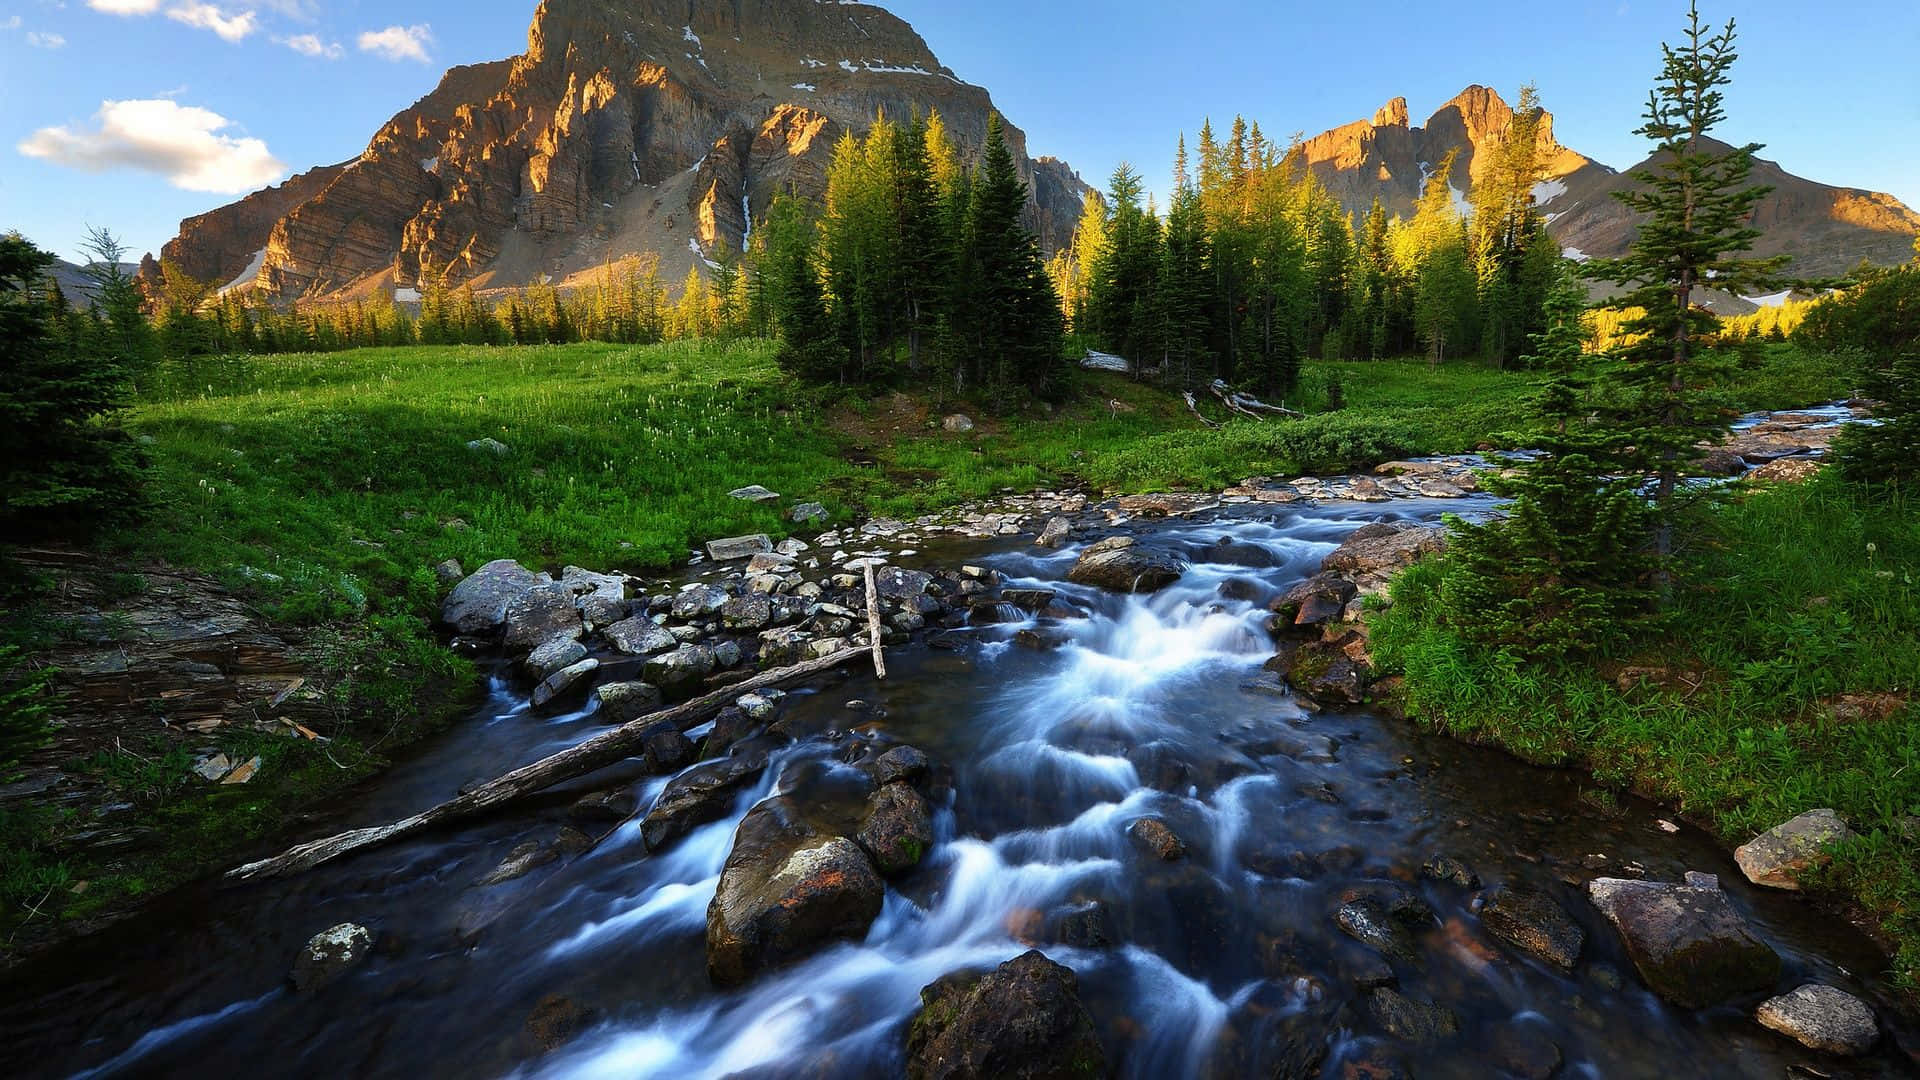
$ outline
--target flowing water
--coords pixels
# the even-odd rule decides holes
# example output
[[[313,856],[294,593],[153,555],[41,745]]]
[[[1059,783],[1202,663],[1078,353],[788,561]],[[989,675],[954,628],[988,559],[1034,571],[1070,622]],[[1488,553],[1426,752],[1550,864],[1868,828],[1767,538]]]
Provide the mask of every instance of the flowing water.
[[[1056,624],[1012,623],[958,631],[947,649],[894,649],[887,683],[858,674],[785,700],[788,728],[822,733],[787,746],[731,815],[648,857],[634,823],[620,827],[589,854],[492,889],[474,884],[521,840],[554,835],[571,800],[608,777],[560,790],[526,811],[355,857],[290,881],[230,890],[207,886],[172,897],[141,917],[42,957],[0,989],[0,1031],[19,1075],[156,1076],[222,1075],[623,1077],[896,1076],[920,989],[945,973],[1007,961],[1034,943],[1075,970],[1116,1074],[1142,1078],[1259,1075],[1275,1018],[1311,1016],[1329,1048],[1327,1070],[1387,1053],[1423,1077],[1495,1076],[1516,1047],[1558,1047],[1564,1077],[1782,1076],[1795,1066],[1834,1069],[1730,1007],[1696,1013],[1668,1008],[1640,986],[1615,935],[1583,897],[1586,879],[1625,872],[1671,881],[1689,868],[1715,872],[1787,963],[1783,987],[1821,980],[1861,993],[1891,1016],[1874,975],[1884,963],[1860,935],[1794,898],[1746,889],[1730,860],[1706,835],[1661,823],[1659,808],[1633,801],[1609,814],[1582,797],[1583,781],[1369,715],[1310,713],[1266,674],[1265,601],[1310,572],[1352,527],[1385,516],[1437,519],[1442,503],[1261,509],[1157,530],[1193,560],[1181,582],[1151,597],[1118,597],[1063,583],[1076,551],[1044,553],[1011,542],[938,552],[994,566],[1014,585],[1053,588],[1089,616]],[[936,815],[937,845],[919,870],[893,887],[870,934],[724,994],[710,987],[704,965],[704,916],[741,815],[775,791],[822,803],[859,797],[867,780],[837,755],[833,735],[854,728],[913,743],[951,768]],[[481,715],[314,826],[315,831],[392,819],[602,729],[588,712],[547,719],[529,712],[520,691],[500,681]],[[1460,1033],[1422,1047],[1390,1040],[1369,1018],[1355,980],[1380,978],[1379,957],[1334,927],[1342,892],[1371,879],[1403,883],[1438,912],[1416,960],[1393,962],[1400,991],[1456,1012]],[[1584,925],[1589,941],[1577,973],[1567,976],[1497,944],[1480,929],[1471,891],[1419,878],[1420,864],[1443,851],[1466,861],[1487,881],[1545,889]],[[375,953],[343,980],[304,996],[285,985],[290,959],[311,934],[349,920],[377,931]],[[527,1031],[528,1015],[553,994],[593,1012],[578,1036],[546,1053]],[[1186,860],[1163,863],[1129,838],[1128,825],[1149,814],[1165,821],[1190,849]],[[1913,1032],[1897,1031],[1857,1075],[1910,1075]],[[1051,651],[1013,644],[1022,628],[1055,636]],[[665,786],[631,772],[644,806]]]

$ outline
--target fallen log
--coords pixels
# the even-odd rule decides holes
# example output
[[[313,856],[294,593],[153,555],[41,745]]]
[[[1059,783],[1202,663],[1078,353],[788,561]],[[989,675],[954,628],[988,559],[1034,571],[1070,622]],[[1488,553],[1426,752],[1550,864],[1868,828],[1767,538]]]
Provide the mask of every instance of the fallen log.
[[[881,620],[878,598],[875,565],[870,559],[865,567],[866,605],[873,663],[877,679],[884,681],[887,677],[883,651]]]
[[[1210,387],[1211,391],[1231,411],[1253,419],[1260,419],[1260,412],[1295,419],[1304,419],[1304,414],[1284,407],[1271,405],[1249,395],[1230,391],[1223,380],[1215,380]]]
[[[386,844],[447,822],[484,813],[570,779],[585,775],[633,756],[644,733],[668,722],[683,730],[694,726],[743,694],[824,673],[869,655],[867,648],[849,648],[823,658],[774,670],[665,710],[658,711],[601,734],[564,751],[522,767],[420,813],[385,825],[358,829],[295,846],[276,856],[241,866],[225,874],[229,881],[259,880],[303,872],[350,853]]]
[[[1195,395],[1190,391],[1185,391],[1183,396],[1188,408],[1201,423],[1209,428],[1217,428],[1219,424],[1204,416],[1198,411]]]

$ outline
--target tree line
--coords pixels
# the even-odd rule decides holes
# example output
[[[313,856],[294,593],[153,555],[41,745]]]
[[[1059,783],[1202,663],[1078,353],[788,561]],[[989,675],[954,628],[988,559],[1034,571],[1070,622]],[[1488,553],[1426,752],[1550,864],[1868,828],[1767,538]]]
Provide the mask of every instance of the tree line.
[[[1200,129],[1196,164],[1182,136],[1176,151],[1173,194],[1165,215],[1144,204],[1141,176],[1127,164],[1116,169],[1104,198],[1089,195],[1073,243],[1048,265],[1071,329],[1096,349],[1120,355],[1172,385],[1191,386],[1218,378],[1279,395],[1293,389],[1303,363],[1315,359],[1371,359],[1425,352],[1434,362],[1476,352],[1500,367],[1516,364],[1545,324],[1546,298],[1561,256],[1533,199],[1544,168],[1537,149],[1543,113],[1532,87],[1523,89],[1511,128],[1473,182],[1470,201],[1457,188],[1453,155],[1425,175],[1422,195],[1411,218],[1390,217],[1378,198],[1358,225],[1306,166],[1299,144],[1278,145],[1241,117],[1222,141],[1209,122]]]

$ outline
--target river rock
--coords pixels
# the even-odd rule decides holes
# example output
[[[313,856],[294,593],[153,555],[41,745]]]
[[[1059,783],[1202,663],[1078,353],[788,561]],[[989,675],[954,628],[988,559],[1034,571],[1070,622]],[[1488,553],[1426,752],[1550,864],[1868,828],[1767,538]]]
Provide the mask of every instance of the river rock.
[[[1423,865],[1421,871],[1422,876],[1428,879],[1450,884],[1465,889],[1478,889],[1481,885],[1481,879],[1471,868],[1460,860],[1444,854],[1439,854],[1429,858]]]
[[[1335,914],[1336,925],[1347,935],[1387,956],[1411,961],[1417,954],[1415,939],[1412,930],[1403,920],[1395,918],[1382,903],[1372,898],[1359,898],[1343,904]]]
[[[1812,1049],[1835,1055],[1856,1056],[1867,1053],[1879,1040],[1879,1029],[1873,1010],[1853,995],[1828,985],[1810,984],[1760,1004],[1754,1016],[1759,1023]]]
[[[661,688],[666,694],[682,690],[697,684],[715,670],[716,662],[713,651],[703,646],[691,645],[649,658],[644,668],[645,681]]]
[[[543,1049],[551,1051],[564,1044],[589,1027],[599,1017],[596,1011],[557,994],[548,996],[539,1001],[528,1017],[525,1026],[528,1033]]]
[[[1572,971],[1585,944],[1585,932],[1559,904],[1544,893],[1535,890],[1502,886],[1490,891],[1480,912],[1482,924],[1492,936],[1531,954],[1563,971]]]
[[[363,960],[371,950],[374,936],[367,928],[353,923],[342,923],[318,934],[309,940],[296,958],[290,976],[296,991],[309,992],[335,981]]]
[[[757,593],[729,600],[722,608],[720,614],[723,625],[728,631],[757,633],[771,624],[774,614],[774,604],[768,595]]]
[[[1336,573],[1323,572],[1295,585],[1270,603],[1269,609],[1295,626],[1308,627],[1338,621],[1342,618],[1346,606],[1358,594],[1358,587],[1350,580]]]
[[[560,636],[536,648],[525,660],[525,667],[537,677],[544,678],[556,672],[579,662],[589,655],[587,648],[576,639]]]
[[[476,882],[479,887],[490,887],[509,882],[525,876],[539,867],[556,861],[559,856],[558,848],[530,838],[516,846],[498,866]]]
[[[563,699],[571,692],[580,689],[581,681],[600,667],[599,660],[589,658],[578,662],[554,673],[540,683],[533,691],[530,702],[535,709],[544,708]]]
[[[907,783],[899,782],[882,785],[869,797],[865,819],[855,838],[882,874],[891,877],[907,872],[917,866],[934,844],[931,812],[926,799]]]
[[[575,801],[569,809],[568,814],[571,819],[584,823],[615,822],[625,821],[638,811],[638,799],[631,787],[618,787],[588,794]]]
[[[1820,473],[1826,467],[1821,459],[1802,457],[1788,457],[1774,460],[1746,475],[1746,482],[1753,484],[1795,484],[1804,483]]]
[[[707,957],[709,974],[716,986],[740,986],[757,972],[789,964],[833,941],[860,939],[880,912],[886,886],[858,844],[846,837],[822,833],[804,822],[800,807],[785,796],[766,800],[749,812],[738,828],[707,917]]]
[[[608,642],[617,650],[625,655],[651,656],[677,648],[680,642],[673,634],[644,617],[636,616],[608,626],[603,633]]]
[[[926,754],[914,746],[896,746],[882,754],[873,762],[872,773],[875,784],[883,786],[897,782],[918,783],[928,775],[931,765]]]
[[[512,599],[505,609],[503,646],[510,652],[529,651],[556,638],[581,636],[584,632],[584,626],[570,590],[563,584],[549,582],[536,585]]]
[[[707,618],[718,614],[732,597],[726,589],[714,585],[698,584],[686,588],[672,598],[671,613],[675,619],[685,621]]]
[[[828,512],[822,504],[815,502],[807,502],[795,506],[788,516],[790,521],[796,524],[822,524],[826,522],[829,516]]]
[[[456,585],[443,604],[441,620],[460,634],[484,635],[497,631],[505,621],[508,605],[523,594],[550,579],[530,571],[511,560],[498,560],[487,564]]]
[[[1778,977],[1782,963],[1776,953],[1750,931],[1712,875],[1688,872],[1685,884],[1600,878],[1589,883],[1589,894],[1596,906],[1621,933],[1628,952],[1644,980],[1660,996],[1685,1008],[1707,1008],[1741,994],[1770,988]]]
[[[767,766],[766,754],[756,753],[735,755],[699,765],[680,774],[670,781],[642,821],[642,834],[648,850],[654,852],[664,849],[697,827],[727,817],[740,790],[758,778]]]
[[[1816,809],[1800,815],[1758,836],[1736,850],[1734,858],[1747,879],[1754,884],[1784,890],[1800,890],[1800,876],[1831,861],[1830,846],[1854,836],[1845,821],[1832,809]]]
[[[644,682],[629,681],[604,684],[597,689],[596,696],[605,719],[610,723],[623,724],[660,708],[664,702],[660,688]]]
[[[1689,471],[1694,475],[1706,477],[1730,477],[1739,476],[1747,470],[1747,463],[1738,455],[1724,448],[1713,448],[1705,451]]]
[[[1379,1026],[1393,1036],[1412,1043],[1431,1043],[1454,1036],[1459,1033],[1459,1020],[1452,1010],[1435,1003],[1413,999],[1390,987],[1380,987],[1371,991],[1367,998],[1368,1013]]]
[[[1068,574],[1071,582],[1126,593],[1151,593],[1177,582],[1184,572],[1184,563],[1171,552],[1141,544],[1133,537],[1109,537],[1088,547]]]
[[[695,760],[698,754],[698,749],[690,738],[670,723],[663,722],[643,733],[641,744],[646,762],[653,772],[664,775],[671,775],[677,773]]]
[[[946,975],[921,991],[921,1008],[908,1029],[906,1073],[910,1080],[1081,1080],[1106,1075],[1106,1060],[1089,1014],[1080,1001],[1076,974],[1037,951],[1030,951],[987,973],[959,973]]]
[[[1350,633],[1333,641],[1310,641],[1276,658],[1281,672],[1295,691],[1321,708],[1336,711],[1363,703],[1370,670],[1365,661],[1354,658],[1355,644],[1364,644],[1357,634]]]
[[[879,596],[884,600],[903,602],[925,595],[934,578],[930,573],[893,566],[887,566],[876,571],[876,588]]]
[[[770,537],[764,533],[709,541],[706,547],[709,558],[716,562],[725,562],[749,558],[753,555],[772,552],[774,547]]]
[[[1072,526],[1070,520],[1063,516],[1056,516],[1049,519],[1036,540],[1038,546],[1055,550],[1067,543],[1072,538]]]
[[[1372,592],[1383,588],[1392,575],[1427,555],[1444,551],[1447,541],[1446,527],[1401,527],[1387,522],[1363,527],[1323,560],[1321,569],[1353,579],[1362,592]]]
[[[1128,829],[1129,836],[1146,851],[1155,857],[1167,862],[1175,862],[1187,856],[1187,845],[1160,818],[1146,817],[1136,820]]]

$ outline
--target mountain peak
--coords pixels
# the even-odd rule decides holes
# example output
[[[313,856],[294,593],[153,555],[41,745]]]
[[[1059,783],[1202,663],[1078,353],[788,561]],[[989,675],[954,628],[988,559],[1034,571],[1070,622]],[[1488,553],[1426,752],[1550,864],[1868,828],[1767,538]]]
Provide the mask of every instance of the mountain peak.
[[[1372,118],[1371,125],[1376,128],[1399,127],[1408,127],[1410,123],[1408,100],[1404,97],[1395,97],[1376,111]]]

